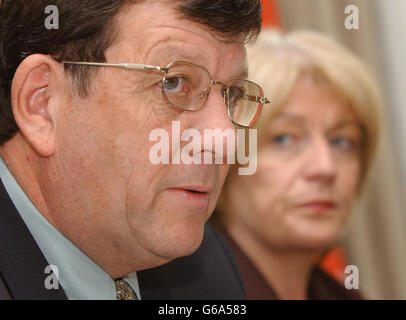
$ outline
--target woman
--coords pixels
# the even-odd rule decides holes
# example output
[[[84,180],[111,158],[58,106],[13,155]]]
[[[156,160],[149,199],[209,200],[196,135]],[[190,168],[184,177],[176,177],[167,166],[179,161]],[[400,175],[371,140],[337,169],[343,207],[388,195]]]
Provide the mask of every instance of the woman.
[[[256,175],[239,177],[236,167],[231,168],[218,205],[217,223],[234,251],[244,280],[248,299],[345,299],[360,298],[355,290],[346,290],[343,283],[339,283],[317,267],[317,259],[330,247],[339,241],[347,224],[351,209],[361,189],[377,145],[379,128],[378,113],[380,102],[377,87],[360,61],[338,44],[313,32],[296,32],[286,35],[264,31],[258,45],[248,52],[251,78],[262,86],[273,106],[264,109],[258,124],[258,159]]]

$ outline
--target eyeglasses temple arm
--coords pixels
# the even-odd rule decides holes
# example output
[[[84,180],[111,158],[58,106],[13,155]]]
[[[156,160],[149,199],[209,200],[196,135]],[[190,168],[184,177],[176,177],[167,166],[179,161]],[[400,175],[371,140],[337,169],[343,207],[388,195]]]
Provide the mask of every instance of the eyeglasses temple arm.
[[[65,61],[61,61],[61,63],[65,64],[82,65],[91,66],[112,67],[127,69],[146,70],[166,71],[164,70],[167,68],[162,68],[158,66],[149,65],[145,64],[141,64],[121,63],[108,63],[88,62],[81,62]]]
[[[244,99],[248,100],[249,101],[256,102],[264,104],[269,104],[270,102],[267,98],[259,96],[248,95],[244,95]]]

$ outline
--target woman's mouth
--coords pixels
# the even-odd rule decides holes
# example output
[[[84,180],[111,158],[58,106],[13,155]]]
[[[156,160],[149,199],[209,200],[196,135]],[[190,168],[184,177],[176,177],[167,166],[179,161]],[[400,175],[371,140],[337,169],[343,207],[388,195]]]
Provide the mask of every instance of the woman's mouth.
[[[321,200],[312,200],[303,202],[298,205],[299,208],[305,208],[317,213],[325,213],[334,209],[337,208],[337,203],[333,201],[329,200],[323,200],[319,199]]]

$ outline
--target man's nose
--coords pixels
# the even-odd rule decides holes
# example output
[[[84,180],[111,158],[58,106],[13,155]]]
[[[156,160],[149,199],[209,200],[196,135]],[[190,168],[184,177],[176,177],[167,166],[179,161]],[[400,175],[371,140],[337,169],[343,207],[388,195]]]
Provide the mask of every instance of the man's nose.
[[[336,176],[336,161],[333,156],[332,151],[328,142],[325,138],[318,137],[320,138],[315,138],[311,141],[310,146],[307,151],[308,152],[306,160],[304,164],[305,177],[309,180],[318,180],[324,183],[333,183]]]
[[[221,163],[227,163],[227,157],[235,156],[234,155],[236,144],[236,128],[230,118],[224,98],[221,92],[222,88],[221,85],[213,85],[202,109],[192,115],[194,118],[193,123],[194,127],[201,133],[202,139],[202,146],[205,152],[212,152],[212,154],[219,161],[220,156],[222,159]],[[235,148],[230,148],[232,143]]]

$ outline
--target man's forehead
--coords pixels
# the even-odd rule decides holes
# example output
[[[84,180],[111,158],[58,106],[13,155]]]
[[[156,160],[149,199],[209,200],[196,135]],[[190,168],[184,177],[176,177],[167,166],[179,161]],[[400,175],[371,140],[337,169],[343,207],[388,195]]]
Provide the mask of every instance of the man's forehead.
[[[144,1],[142,2],[129,5],[121,10],[115,24],[117,29],[117,38],[123,38],[128,41],[138,43],[142,46],[153,42],[155,38],[160,38],[164,40],[172,35],[182,37],[182,33],[186,40],[193,42],[194,39],[204,39],[213,45],[217,45],[222,48],[227,41],[220,38],[209,26],[191,20],[179,12],[179,5],[184,1]],[[204,52],[207,48],[200,48]]]
[[[213,37],[214,33],[210,32],[209,28],[191,20],[182,15],[179,11],[179,5],[183,1],[153,1],[143,1],[142,2],[129,4],[121,10],[115,21],[119,31],[118,35],[127,35],[136,38],[144,38],[152,36],[162,32],[166,28],[170,28],[174,30],[186,30],[198,36]]]
[[[201,48],[192,46],[188,47],[187,45],[180,46],[175,43],[166,45],[163,43],[161,47],[155,54],[157,56],[157,60],[162,63],[167,64],[175,60],[179,60],[193,62],[197,64],[205,65],[209,65],[211,57],[206,50],[201,50]],[[226,56],[222,59],[234,61],[239,72],[242,72],[247,69],[247,64],[245,51],[243,47],[241,47],[241,50],[233,50],[237,52],[233,52],[225,50],[223,54]]]
[[[171,2],[164,1],[152,2],[146,1],[128,7],[117,21],[118,33],[117,43],[122,43],[118,52],[122,58],[130,59],[135,62],[153,64],[164,66],[176,60],[190,61],[204,66],[212,71],[218,69],[218,64],[224,64],[225,62],[234,63],[232,73],[246,74],[245,55],[245,47],[240,43],[228,43],[216,37],[214,33],[210,31],[208,27],[189,20],[180,15],[176,6]],[[152,16],[151,12],[156,12]]]

